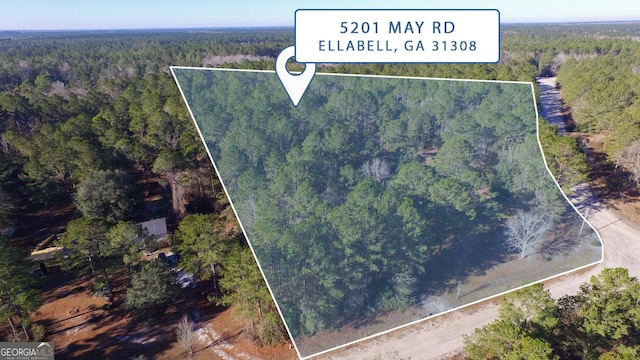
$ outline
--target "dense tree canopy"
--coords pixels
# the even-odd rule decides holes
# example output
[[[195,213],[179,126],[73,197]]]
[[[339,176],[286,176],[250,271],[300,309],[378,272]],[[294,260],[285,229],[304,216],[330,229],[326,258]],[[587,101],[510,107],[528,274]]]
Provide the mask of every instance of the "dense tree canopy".
[[[150,236],[146,230],[138,223],[130,222],[119,222],[109,229],[107,236],[111,248],[114,253],[122,256],[122,262],[127,265],[134,267],[140,263],[141,251],[152,251],[157,249],[157,241],[154,237]]]
[[[248,247],[236,245],[231,248],[229,254],[225,259],[223,263],[222,279],[220,281],[220,285],[223,295],[217,302],[222,305],[235,307],[236,314],[249,320],[254,335],[264,344],[274,345],[280,342],[287,336],[283,325],[275,307],[269,291],[258,267],[252,266],[246,266],[254,261],[253,254]]]
[[[38,294],[36,281],[31,275],[31,264],[25,260],[27,253],[20,248],[10,243],[6,236],[0,235],[0,277],[3,281],[0,281],[0,319],[5,325],[7,321],[11,323],[12,332],[10,337],[11,341],[27,341],[31,339],[22,337],[20,333],[16,332],[14,322],[18,319],[24,328],[30,323],[29,314],[37,308],[41,303],[41,299]]]
[[[213,283],[215,293],[219,293],[218,280],[218,273],[216,269],[226,257],[230,247],[237,243],[237,233],[232,226],[230,230],[224,228],[229,225],[226,218],[221,218],[215,214],[203,215],[205,214],[193,214],[187,216],[181,221],[175,234],[176,248],[181,257],[181,264],[187,272],[196,274],[203,279],[211,279]]]
[[[124,297],[124,302],[126,306],[133,310],[135,315],[140,316],[156,316],[164,311],[176,296],[178,289],[176,284],[174,275],[162,261],[152,261],[142,265],[140,269],[132,274],[131,279],[131,284]]]
[[[79,218],[69,222],[66,231],[59,240],[59,244],[70,252],[71,267],[80,266],[87,260],[93,276],[97,279],[101,275],[104,282],[109,293],[112,291],[104,263],[104,259],[108,256],[112,254],[113,249],[110,244],[108,239],[109,225],[104,220],[96,218]],[[100,271],[97,275],[96,271],[96,265]]]
[[[638,313],[640,309],[640,283],[637,278],[629,276],[627,269],[617,268],[606,268],[598,275],[591,278],[590,282],[582,285],[579,293],[573,296],[569,295],[557,300],[552,299],[541,284],[530,286],[505,296],[501,303],[500,316],[496,321],[476,331],[465,339],[465,350],[469,359],[571,359],[575,358],[590,359],[633,359],[640,350]]]
[[[502,229],[505,218],[514,215],[514,204],[536,214],[549,213],[533,237],[537,243],[549,229],[562,228],[560,219],[569,207],[553,212],[561,196],[544,166],[535,134],[536,126],[530,87],[524,84],[506,84],[432,81],[384,78],[317,77],[296,109],[291,104],[274,77],[266,73],[203,71],[173,69],[241,219],[294,336],[306,337],[343,321],[390,310],[403,310],[415,305],[430,275],[424,273],[435,248],[445,246],[446,239],[482,236],[488,230]],[[520,249],[526,257],[537,254],[541,246]]]
[[[135,179],[124,172],[116,170],[117,171],[97,171],[89,174],[85,179],[78,187],[75,202],[76,206],[85,217],[103,219],[108,222],[114,224],[119,221],[134,219],[139,214],[142,202],[142,193],[136,185]]]

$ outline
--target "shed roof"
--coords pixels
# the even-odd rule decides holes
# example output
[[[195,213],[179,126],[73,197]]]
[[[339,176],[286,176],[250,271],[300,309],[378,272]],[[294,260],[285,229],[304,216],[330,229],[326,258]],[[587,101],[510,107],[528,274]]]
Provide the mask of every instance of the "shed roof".
[[[165,217],[162,218],[154,219],[140,223],[143,229],[147,230],[150,235],[160,236],[164,236],[168,233],[166,221]]]

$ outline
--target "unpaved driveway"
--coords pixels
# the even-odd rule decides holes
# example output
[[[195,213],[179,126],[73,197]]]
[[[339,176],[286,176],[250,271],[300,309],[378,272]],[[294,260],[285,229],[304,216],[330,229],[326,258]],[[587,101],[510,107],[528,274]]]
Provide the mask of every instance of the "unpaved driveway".
[[[562,113],[563,108],[561,98],[557,86],[557,77],[544,77],[536,79],[540,89],[540,93],[539,97],[540,101],[540,116],[544,117],[550,124],[558,127],[558,132],[561,134],[565,134],[566,130],[564,117]]]

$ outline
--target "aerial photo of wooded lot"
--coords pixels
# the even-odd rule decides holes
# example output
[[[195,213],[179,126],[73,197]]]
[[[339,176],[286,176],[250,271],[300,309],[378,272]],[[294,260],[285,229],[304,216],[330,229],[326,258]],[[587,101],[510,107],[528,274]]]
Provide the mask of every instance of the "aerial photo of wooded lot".
[[[298,108],[293,108],[272,72],[174,71],[287,322],[286,328],[168,66],[272,70],[277,53],[294,42],[292,28],[167,30],[0,32],[0,294],[0,335],[4,341],[52,341],[58,359],[292,359],[314,353],[599,260],[604,248],[604,261],[558,279],[528,287],[494,300],[425,321],[433,333],[390,336],[323,355],[328,358],[411,359],[433,358],[504,359],[637,359],[640,355],[640,257],[636,224],[640,224],[640,23],[502,25],[500,64],[439,65],[361,64],[318,66],[318,72],[533,82],[535,94],[527,84],[454,82],[317,75]],[[555,91],[561,105],[554,119],[541,117],[536,127],[534,99],[542,111],[545,91]],[[601,234],[602,241],[561,195],[541,161],[538,135],[547,165],[563,191]],[[429,347],[440,331],[452,340]],[[523,236],[522,223],[534,230]],[[553,79],[549,88],[540,79]]]
[[[570,207],[545,168],[536,137],[536,117],[531,84],[463,82],[365,77],[317,76],[304,100],[295,108],[288,101],[274,73],[207,71],[173,69],[222,179],[301,354],[306,356],[360,338],[359,329],[384,330],[601,260],[601,245],[594,231]],[[308,345],[315,334],[323,334],[321,345]]]

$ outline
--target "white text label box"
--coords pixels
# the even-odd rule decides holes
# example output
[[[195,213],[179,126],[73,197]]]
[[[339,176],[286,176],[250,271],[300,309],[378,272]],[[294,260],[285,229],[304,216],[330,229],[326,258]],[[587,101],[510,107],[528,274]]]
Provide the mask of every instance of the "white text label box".
[[[295,60],[300,63],[495,63],[499,61],[500,51],[500,27],[498,10],[328,10],[312,10],[300,9],[295,12]]]

